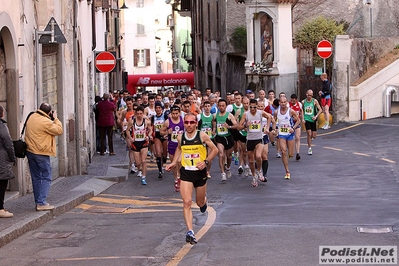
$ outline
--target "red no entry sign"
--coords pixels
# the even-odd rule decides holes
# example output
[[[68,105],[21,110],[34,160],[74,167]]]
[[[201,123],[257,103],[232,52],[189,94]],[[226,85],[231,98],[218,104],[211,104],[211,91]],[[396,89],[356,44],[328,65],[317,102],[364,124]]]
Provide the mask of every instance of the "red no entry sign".
[[[107,73],[112,71],[115,68],[116,64],[116,60],[115,56],[112,53],[106,51],[98,53],[95,59],[95,66],[98,71]]]
[[[329,58],[332,54],[332,45],[329,41],[325,40],[323,40],[319,42],[317,46],[317,52],[320,57],[324,59],[325,59]]]

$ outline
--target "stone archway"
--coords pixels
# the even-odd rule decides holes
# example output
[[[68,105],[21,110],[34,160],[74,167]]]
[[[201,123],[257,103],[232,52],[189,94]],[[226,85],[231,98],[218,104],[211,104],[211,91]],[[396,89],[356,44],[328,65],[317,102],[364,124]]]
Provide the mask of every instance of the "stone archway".
[[[19,102],[19,94],[18,77],[16,48],[17,48],[16,36],[11,18],[7,13],[3,12],[0,15],[0,69],[0,104],[4,106],[6,110],[5,118],[12,138],[15,139],[19,138],[20,132],[21,112]],[[24,189],[19,185],[25,182],[22,181],[23,164],[19,163],[17,168],[15,169],[17,178],[11,180],[10,185],[10,190],[19,190],[20,194],[24,194]]]

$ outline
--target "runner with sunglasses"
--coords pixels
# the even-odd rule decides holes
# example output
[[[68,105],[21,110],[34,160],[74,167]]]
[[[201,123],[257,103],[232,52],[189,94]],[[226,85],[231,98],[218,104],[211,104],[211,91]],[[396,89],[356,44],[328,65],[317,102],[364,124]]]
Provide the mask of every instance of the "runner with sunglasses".
[[[168,151],[170,160],[173,161],[174,157],[178,144],[178,136],[183,133],[184,127],[183,119],[181,116],[181,108],[175,105],[171,109],[171,113],[167,120],[166,119],[160,131],[160,135],[168,135]],[[173,172],[174,178],[174,188],[177,193],[180,189],[180,180],[177,169],[176,167]]]
[[[185,221],[188,230],[185,237],[186,242],[193,244],[197,243],[194,233],[193,227],[192,200],[192,195],[195,189],[196,197],[196,202],[199,207],[201,212],[205,213],[207,206],[206,190],[207,186],[207,165],[214,159],[218,152],[216,147],[207,134],[198,130],[197,115],[189,113],[184,118],[184,134],[177,136],[178,144],[174,159],[171,164],[168,165],[164,168],[168,171],[178,168],[181,161],[180,176],[181,181],[180,188],[180,192],[183,202],[183,214]],[[209,152],[207,152],[207,147],[209,148]]]

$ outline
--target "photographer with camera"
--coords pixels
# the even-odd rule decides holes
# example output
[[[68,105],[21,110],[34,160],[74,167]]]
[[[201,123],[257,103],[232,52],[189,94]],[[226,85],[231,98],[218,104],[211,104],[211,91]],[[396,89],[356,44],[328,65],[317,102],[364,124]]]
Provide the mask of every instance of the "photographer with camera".
[[[56,145],[55,136],[61,135],[63,131],[62,123],[58,120],[56,111],[53,111],[50,104],[46,103],[42,103],[37,111],[31,115],[26,125],[25,139],[27,146],[27,150],[26,155],[28,159],[31,176],[35,202],[37,211],[45,211],[54,209],[54,206],[50,205],[47,200],[52,178],[52,172],[50,160],[50,156],[56,156]]]

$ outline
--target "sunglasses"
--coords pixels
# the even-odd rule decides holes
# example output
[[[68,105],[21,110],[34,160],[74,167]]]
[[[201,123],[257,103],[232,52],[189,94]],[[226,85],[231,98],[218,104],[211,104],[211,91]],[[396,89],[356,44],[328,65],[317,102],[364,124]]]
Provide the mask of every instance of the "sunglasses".
[[[184,124],[188,124],[192,125],[196,123],[196,121],[191,120],[188,120],[184,121]]]
[[[249,108],[256,109],[258,107],[254,106],[250,106]]]

